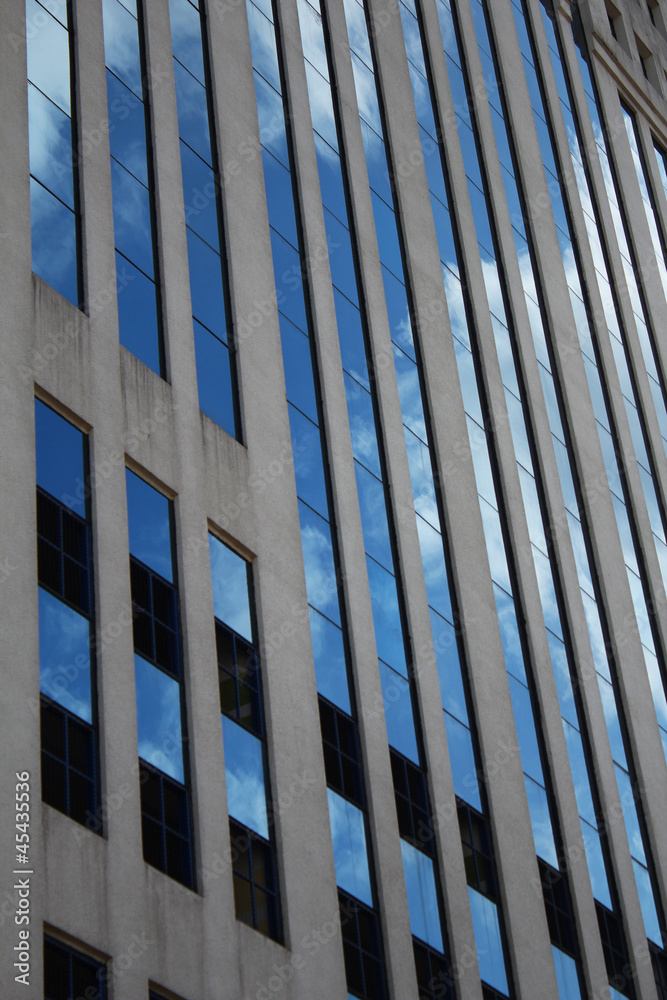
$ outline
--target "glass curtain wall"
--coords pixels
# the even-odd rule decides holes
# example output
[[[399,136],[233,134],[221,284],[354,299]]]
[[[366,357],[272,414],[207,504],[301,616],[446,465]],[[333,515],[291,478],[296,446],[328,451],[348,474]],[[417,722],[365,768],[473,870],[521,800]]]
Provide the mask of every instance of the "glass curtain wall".
[[[219,169],[219,160],[208,58],[208,41],[204,11],[197,0],[169,0],[179,131],[195,352],[200,409],[232,436],[241,438],[240,416],[237,393]]]
[[[158,374],[165,375],[159,282],[149,97],[143,26],[143,0],[103,0],[103,17],[113,205],[117,279],[119,334],[121,344]]]
[[[455,611],[449,584],[425,401],[422,388],[418,347],[413,338],[409,304],[410,296],[403,265],[400,229],[390,179],[390,163],[385,143],[380,96],[364,7],[354,0],[349,0],[345,7],[352,62],[390,327],[392,344],[426,587],[443,694],[446,726],[460,814],[464,855],[472,861],[471,840],[484,845],[487,861],[488,878],[480,879],[475,864],[469,863],[470,901],[484,990],[496,990],[504,996],[509,992],[510,975],[506,966],[491,843],[483,794],[478,779],[478,760],[461,663]],[[401,721],[400,729],[392,727],[391,709],[387,714],[389,742],[407,756],[415,751],[405,747],[407,725]],[[364,518],[364,501],[361,493],[362,522],[368,551],[377,533],[377,520],[371,517],[372,508]],[[381,590],[377,590],[377,603],[387,605]],[[355,416],[348,402],[353,430]],[[331,261],[333,277],[336,283],[335,261]],[[415,937],[419,939],[419,927],[413,927]],[[373,595],[373,574],[369,573]],[[395,658],[387,664],[397,667]],[[347,356],[342,348],[344,366]]]
[[[649,616],[640,578],[641,564],[633,543],[636,532],[631,533],[632,510],[624,497],[614,422],[607,403],[608,391],[599,362],[595,327],[590,319],[592,308],[587,296],[578,249],[572,233],[569,210],[562,185],[557,179],[564,175],[557,165],[559,152],[552,135],[553,125],[542,97],[543,83],[539,75],[524,10],[515,3],[513,8],[535,120],[555,218],[557,222],[563,265],[570,294],[609,482],[615,502],[614,506],[620,535],[626,555],[626,565],[643,646],[655,656]],[[647,936],[657,944],[662,945],[660,923],[661,903],[650,875],[652,864],[649,844],[641,817],[641,802],[637,789],[629,742],[617,680],[618,660],[614,657],[609,665],[616,710],[613,726],[609,731],[610,743]],[[585,577],[588,591],[592,575],[584,550],[579,561],[580,582]],[[600,683],[603,696],[608,693],[606,684]],[[636,415],[634,393],[630,402]],[[602,609],[600,595],[596,594],[598,606]]]
[[[330,489],[326,439],[322,422],[317,356],[310,319],[306,261],[300,234],[300,206],[295,196],[294,171],[288,126],[289,112],[282,79],[279,37],[270,0],[261,0],[260,5],[248,0],[247,7],[265,182],[286,383],[311,630],[322,731],[332,837],[349,996],[381,999],[387,995],[377,896],[375,887],[354,691],[351,679],[346,617]]]
[[[665,263],[664,234],[657,209],[651,183],[645,166],[640,136],[635,114],[621,101],[621,107],[638,183],[643,203],[655,256],[655,263],[665,293],[667,296],[667,267]],[[655,151],[659,161],[658,147],[654,146]]]
[[[459,256],[454,221],[449,212],[449,181],[439,147],[439,137],[444,135],[433,93],[431,75],[420,32],[421,12],[409,1],[400,4],[408,60],[447,299],[487,547],[523,768],[534,838],[545,889],[545,900],[561,997],[580,996],[577,935],[572,920],[566,869],[558,878],[562,849],[557,818],[550,810],[549,773],[542,746],[539,717],[534,710],[530,692],[534,684],[531,662],[522,647],[513,591],[513,560],[505,539],[505,523],[495,471],[495,458],[486,429],[486,405],[482,380],[475,376],[480,349],[474,324],[468,321],[469,304],[465,270]],[[453,16],[447,4],[438,0],[437,6],[457,117],[457,126],[478,237],[478,246],[491,312],[491,318],[504,385],[512,435],[537,569],[552,574],[532,455],[526,405],[512,351],[509,329],[511,313],[502,293],[506,285],[498,265],[496,241],[489,210],[488,190],[477,148],[472,113],[467,101],[460,53]],[[567,667],[565,635],[557,606],[548,622],[557,629],[549,634],[559,688],[575,714]],[[562,934],[563,923],[554,917],[558,907],[569,913],[570,933]],[[566,678],[558,678],[564,667]]]
[[[366,557],[388,733],[417,970],[420,988],[427,991],[432,984],[451,984],[439,917],[438,892],[434,863],[434,832],[420,750],[406,657],[406,649],[392,539],[391,510],[388,499],[372,354],[368,340],[363,290],[356,259],[356,242],[346,196],[346,182],[339,123],[334,103],[333,65],[328,55],[325,25],[319,5],[302,0],[298,6],[320,183],[339,338]]]
[[[71,7],[69,2],[51,3],[48,10],[35,0],[26,0],[26,22],[32,252],[32,268],[36,274],[76,306],[82,303],[82,282],[80,260],[80,226],[77,155],[76,110],[72,29],[70,23]]]
[[[603,658],[606,689],[601,689],[610,732],[617,717],[601,624],[588,571],[584,576],[582,559],[587,558],[566,437],[561,420],[551,358],[539,302],[538,285],[532,262],[520,191],[515,174],[508,127],[483,5],[479,0],[472,1],[478,51],[484,74],[490,111],[512,225],[512,231],[544,394],[568,517],[568,524],[579,572],[591,643],[596,664]],[[527,503],[529,533],[563,720],[565,736],[573,772],[577,777],[575,789],[593,894],[597,902],[604,947],[608,927],[613,927],[619,943],[618,955],[604,948],[610,978],[622,967],[626,953],[621,921],[600,815],[599,803],[579,699],[576,666],[570,650],[567,622],[560,617],[559,602],[560,588],[553,572],[553,560],[546,555],[551,544],[545,515],[542,522],[531,516],[534,504]],[[520,464],[526,449],[516,445],[522,441],[511,415],[518,409],[506,392],[515,449]],[[525,500],[528,496],[525,489],[530,483],[526,467],[520,474]],[[502,368],[507,351],[503,339],[498,342],[498,353]],[[512,382],[503,371],[506,388],[512,389]],[[447,50],[447,22],[445,18],[443,38]]]
[[[606,251],[600,236],[601,228],[597,201],[587,175],[588,167],[564,72],[553,23],[543,10],[543,18],[560,98],[560,107],[567,130],[571,160],[583,208],[589,245],[594,258],[597,282],[604,306],[605,318],[622,390],[656,551],[664,579],[667,563],[665,541],[665,520],[657,494],[650,443],[632,379],[632,368],[627,339],[609,276],[610,270]],[[615,457],[605,405],[601,399],[602,385],[597,369],[591,327],[580,323],[577,328],[587,369],[603,452],[641,638],[643,651],[664,747],[667,754],[667,700],[656,646],[650,625],[649,608],[642,586],[643,571],[639,555],[635,549],[631,511],[624,498],[621,476],[623,463]],[[661,428],[667,424],[667,417],[660,383],[654,363],[648,364],[646,349],[651,341],[634,268],[630,262],[630,252],[605,140],[596,111],[593,126],[609,205],[614,223],[635,323],[644,352],[644,357]],[[587,72],[587,98],[591,109],[592,82]]]

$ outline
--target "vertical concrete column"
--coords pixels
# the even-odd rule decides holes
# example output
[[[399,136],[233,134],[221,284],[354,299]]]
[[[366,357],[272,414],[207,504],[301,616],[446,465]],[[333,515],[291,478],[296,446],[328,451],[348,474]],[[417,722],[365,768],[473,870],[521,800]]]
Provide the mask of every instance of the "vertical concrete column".
[[[25,868],[34,871],[30,878],[30,959],[29,992],[38,992],[42,981],[42,932],[45,872],[40,781],[40,741],[38,619],[36,584],[34,417],[32,366],[33,282],[31,267],[25,4],[20,0],[11,0],[0,9],[0,64],[3,83],[0,92],[0,164],[5,182],[0,203],[0,295],[4,332],[0,339],[0,423],[13,430],[0,438],[0,463],[5,471],[0,481],[0,533],[3,540],[0,558],[0,597],[3,609],[0,627],[3,656],[3,680],[0,696],[0,709],[9,739],[0,786],[0,804],[3,820],[0,830],[0,848],[4,862],[0,893],[3,934],[0,953],[8,997],[18,998],[27,994],[25,985],[14,980],[22,971],[14,966],[20,941],[15,917],[18,901],[14,869]],[[29,772],[30,792],[29,865],[16,864],[16,773]]]
[[[618,536],[608,491],[597,489],[593,495],[587,485],[593,472],[597,470],[596,482],[604,483],[604,471],[580,354],[572,350],[565,350],[569,329],[574,330],[574,319],[564,305],[568,300],[553,218],[545,213],[532,226],[533,243],[547,320],[551,330],[557,364],[570,428],[591,427],[590,434],[578,434],[572,438],[587,508],[588,520],[596,562],[607,585],[603,597],[617,650],[619,640],[617,624],[631,603],[620,545],[615,543]],[[597,723],[589,716],[589,730],[600,768],[599,785],[604,816],[611,820],[606,828],[613,858],[631,956],[645,950],[645,941],[637,929],[642,927],[638,897],[622,819],[615,778],[599,704],[599,694],[589,685],[586,710],[598,716]],[[519,168],[528,204],[540,204],[546,196],[544,177],[529,166],[540,158],[516,36],[500,26],[511,20],[509,6],[502,0],[502,7],[491,10],[504,86],[514,96],[509,108],[510,126],[515,136]],[[637,986],[651,996],[650,974],[645,968],[637,966]],[[637,642],[634,646],[635,670],[643,669],[641,652]]]

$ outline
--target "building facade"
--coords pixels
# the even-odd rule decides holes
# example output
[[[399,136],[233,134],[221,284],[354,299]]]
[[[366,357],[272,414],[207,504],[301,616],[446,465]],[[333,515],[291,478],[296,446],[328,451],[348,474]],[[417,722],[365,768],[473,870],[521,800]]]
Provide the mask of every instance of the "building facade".
[[[0,341],[2,674],[2,976],[7,997],[103,1000],[494,1000],[667,999],[667,9],[664,0],[6,0],[0,7],[0,271],[3,335]]]

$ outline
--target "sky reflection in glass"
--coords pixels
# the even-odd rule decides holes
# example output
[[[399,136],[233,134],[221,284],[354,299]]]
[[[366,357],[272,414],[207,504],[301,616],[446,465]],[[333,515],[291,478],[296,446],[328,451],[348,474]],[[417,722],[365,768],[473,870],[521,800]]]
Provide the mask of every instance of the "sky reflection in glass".
[[[91,665],[90,658],[90,621],[76,611],[40,587],[39,596],[40,691],[87,722],[92,722]]]

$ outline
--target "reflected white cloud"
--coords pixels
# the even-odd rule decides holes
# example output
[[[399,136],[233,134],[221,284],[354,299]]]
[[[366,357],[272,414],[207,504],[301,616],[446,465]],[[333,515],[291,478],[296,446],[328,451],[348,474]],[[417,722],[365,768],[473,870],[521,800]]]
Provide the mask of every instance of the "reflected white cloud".
[[[269,839],[269,831],[264,764],[264,748],[262,742],[250,732],[225,716],[222,716],[222,724],[225,760],[227,803],[229,815],[265,838]]]
[[[135,654],[135,675],[139,756],[179,782],[184,783],[183,744],[181,717],[180,686],[176,680]]]
[[[40,587],[39,600],[40,691],[87,722],[92,722],[91,670],[90,665],[90,625],[88,620]]]
[[[27,37],[27,61],[28,79],[61,108],[67,115],[71,115],[71,96],[69,46],[69,33],[55,18],[45,13],[44,9],[34,0],[27,0],[26,5]]]
[[[104,41],[106,65],[128,86],[133,90],[137,97],[142,98],[141,61],[139,47],[138,22],[118,0],[103,0]]]
[[[251,642],[253,641],[248,578],[248,565],[246,561],[214,536],[209,533],[209,545],[214,611],[215,617]]]
[[[329,788],[327,790],[337,885],[369,906],[373,906],[363,812],[354,805]]]
[[[330,533],[328,523],[308,509],[303,503],[299,502],[299,507],[301,522],[301,536],[308,601],[339,625],[340,614],[338,604],[336,579]]]
[[[443,943],[439,912],[433,860],[401,838],[401,849],[408,901],[411,929],[413,935],[439,951],[443,951]]]

